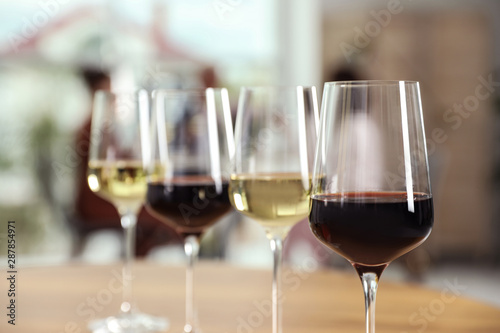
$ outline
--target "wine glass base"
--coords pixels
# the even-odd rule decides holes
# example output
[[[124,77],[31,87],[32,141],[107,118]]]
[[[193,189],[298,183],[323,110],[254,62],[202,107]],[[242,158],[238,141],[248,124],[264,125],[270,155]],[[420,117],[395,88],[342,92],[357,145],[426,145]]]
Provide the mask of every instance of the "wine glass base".
[[[88,324],[88,329],[94,333],[140,333],[159,332],[166,331],[169,327],[169,321],[165,318],[156,317],[142,313],[135,312],[131,314],[121,314],[117,316],[111,316],[103,319],[99,319],[92,321]]]
[[[200,333],[202,332],[201,329],[193,327],[192,325],[187,324],[184,326],[183,333]]]

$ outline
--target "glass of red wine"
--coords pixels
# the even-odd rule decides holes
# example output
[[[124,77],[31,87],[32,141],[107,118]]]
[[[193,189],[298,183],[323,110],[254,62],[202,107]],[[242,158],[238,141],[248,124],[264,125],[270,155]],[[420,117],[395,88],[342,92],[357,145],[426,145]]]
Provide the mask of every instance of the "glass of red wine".
[[[231,209],[228,193],[229,167],[229,159],[234,150],[234,141],[228,93],[226,89],[209,88],[193,90],[158,90],[153,93],[153,113],[151,118],[152,148],[152,158],[149,162],[146,201],[146,207],[152,214],[177,231],[184,241],[184,249],[188,259],[186,275],[186,320],[184,328],[185,333],[199,332],[194,305],[193,280],[193,266],[198,256],[200,239],[204,232]]]
[[[319,241],[348,260],[354,267],[362,282],[365,298],[366,333],[375,333],[375,300],[379,277],[390,262],[420,245],[430,234],[433,224],[433,203],[429,178],[426,145],[419,86],[419,82],[399,81],[347,81],[325,83],[320,122],[320,131],[313,176],[310,215],[310,228]]]

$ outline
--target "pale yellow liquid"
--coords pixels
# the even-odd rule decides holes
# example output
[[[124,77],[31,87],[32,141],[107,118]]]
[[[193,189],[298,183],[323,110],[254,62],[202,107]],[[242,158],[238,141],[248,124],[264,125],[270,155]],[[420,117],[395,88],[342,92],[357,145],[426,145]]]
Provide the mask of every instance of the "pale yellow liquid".
[[[106,200],[110,202],[118,209],[120,213],[125,213],[126,211],[137,212],[141,207],[144,200],[147,188],[147,181],[145,171],[140,161],[118,161],[114,162],[98,161],[90,161],[89,165],[87,178],[90,189]]]
[[[300,173],[266,173],[264,174],[248,174],[232,175],[230,180],[229,189],[231,203],[238,211],[251,218],[263,226],[266,230],[268,237],[280,236],[284,238],[292,226],[306,217],[309,212],[309,203],[311,176],[304,182]]]

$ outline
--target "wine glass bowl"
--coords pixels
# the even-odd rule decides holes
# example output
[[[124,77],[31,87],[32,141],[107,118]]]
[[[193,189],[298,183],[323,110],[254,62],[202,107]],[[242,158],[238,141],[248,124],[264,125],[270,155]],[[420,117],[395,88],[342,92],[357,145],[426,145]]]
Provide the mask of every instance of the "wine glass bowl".
[[[312,183],[310,222],[311,230],[318,240],[351,262],[362,280],[365,294],[367,333],[374,333],[374,304],[378,280],[389,263],[421,244],[430,234],[433,224],[433,203],[428,171],[427,154],[419,85],[416,81],[346,81],[325,83],[320,122],[320,131]]]
[[[310,186],[318,120],[316,88],[312,87],[245,87],[241,89],[236,121],[235,136],[236,149],[232,164],[230,191],[231,202],[236,209],[261,224],[270,239],[276,236],[285,238],[292,226],[307,216],[308,212]]]
[[[238,211],[260,224],[264,229],[268,238],[271,239],[277,237],[285,238],[291,228],[298,222],[307,217],[309,210],[310,178],[306,177],[306,182],[303,182],[300,173],[291,173],[266,173],[233,175],[230,182],[231,190],[231,201]]]
[[[349,192],[340,194],[321,194],[312,196],[311,207],[311,228],[315,236],[324,244],[356,265],[377,266],[386,265],[421,244],[431,232],[433,207],[432,198],[425,194],[414,194],[414,212],[408,211],[406,192]]]
[[[169,181],[164,180],[148,184],[148,206],[150,211],[164,222],[174,228],[183,238],[192,235],[200,237],[206,229],[216,222],[231,209],[228,199],[228,184],[226,180],[222,185],[221,190],[218,190],[211,177],[195,176],[177,177]]]
[[[88,181],[90,189],[104,199],[110,202],[116,207],[118,211],[124,213],[128,210],[137,213],[142,206],[146,192],[146,175],[142,161],[134,160],[118,160],[111,161],[90,161],[88,168]]]

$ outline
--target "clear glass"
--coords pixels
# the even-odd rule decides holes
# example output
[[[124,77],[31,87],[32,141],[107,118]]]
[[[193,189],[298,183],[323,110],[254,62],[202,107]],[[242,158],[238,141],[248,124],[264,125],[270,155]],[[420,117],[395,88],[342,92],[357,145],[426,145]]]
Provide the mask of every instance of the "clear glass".
[[[92,191],[114,205],[119,213],[122,227],[124,231],[124,261],[122,274],[123,284],[123,296],[119,315],[96,320],[89,323],[89,329],[94,332],[153,332],[166,330],[169,324],[167,318],[161,318],[142,313],[138,310],[133,301],[132,294],[132,267],[135,251],[135,240],[137,215],[144,201],[146,192],[146,172],[145,165],[150,155],[149,136],[149,99],[147,91],[141,91],[126,93],[113,93],[105,91],[96,91],[93,107],[89,153],[88,172],[88,184]]]
[[[281,333],[281,270],[283,242],[293,225],[307,217],[309,210],[309,200],[311,179],[318,124],[318,112],[316,91],[314,87],[293,86],[295,87],[245,87],[241,89],[237,113],[235,133],[235,153],[232,159],[231,179],[229,188],[231,203],[236,210],[254,220],[264,227],[271,246],[274,260],[273,271],[272,296],[273,311],[272,320],[273,333]]]
[[[311,197],[310,227],[316,237],[327,246],[351,262],[361,279],[365,296],[366,333],[375,333],[375,302],[379,277],[390,262],[421,244],[430,234],[433,224],[433,205],[429,177],[426,144],[419,86],[418,82],[396,81],[352,81],[348,82],[330,82],[325,84],[321,113],[319,139],[316,154]]]
[[[234,150],[234,139],[228,93],[226,89],[209,88],[197,90],[158,90],[153,93],[154,104],[152,119],[152,157],[149,164],[146,201],[146,206],[149,212],[177,231],[184,240],[184,247],[188,262],[186,273],[186,319],[184,327],[184,333],[200,332],[196,316],[194,297],[194,279],[193,268],[198,256],[200,239],[206,230],[231,210],[228,194],[229,164],[229,157]]]

